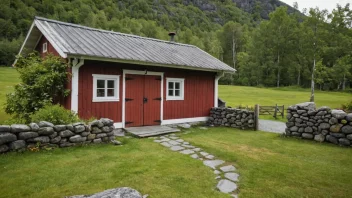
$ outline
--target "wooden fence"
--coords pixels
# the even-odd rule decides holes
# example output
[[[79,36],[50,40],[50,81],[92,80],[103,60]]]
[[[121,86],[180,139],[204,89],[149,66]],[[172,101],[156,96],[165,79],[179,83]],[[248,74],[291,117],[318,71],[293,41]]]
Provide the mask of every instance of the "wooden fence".
[[[280,116],[283,118],[284,118],[284,114],[285,110],[284,105],[280,106],[277,105],[277,104],[274,106],[259,106],[259,115],[273,115],[274,118],[277,119],[279,115]]]

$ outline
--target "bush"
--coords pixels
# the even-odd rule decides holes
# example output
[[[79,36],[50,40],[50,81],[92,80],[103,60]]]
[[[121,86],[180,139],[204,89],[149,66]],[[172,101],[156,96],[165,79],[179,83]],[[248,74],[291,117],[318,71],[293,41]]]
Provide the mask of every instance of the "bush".
[[[351,101],[347,103],[342,105],[342,109],[346,112],[352,112],[352,99]]]
[[[65,89],[65,85],[68,79],[69,74],[67,71],[68,66],[62,58],[51,55],[47,56],[43,59],[36,54],[31,54],[26,57],[19,57],[15,66],[20,75],[21,83],[15,86],[15,90],[14,93],[7,94],[5,112],[11,115],[16,119],[26,120],[26,122],[30,122],[30,118],[31,114],[43,107],[46,104],[55,102],[54,99],[58,99],[66,96],[69,94],[69,90]]]
[[[31,116],[31,121],[33,122],[46,121],[53,123],[54,125],[63,124],[68,124],[76,122],[80,121],[79,120],[78,116],[72,111],[68,110],[63,107],[59,105],[54,105],[48,104],[50,105],[46,105]]]

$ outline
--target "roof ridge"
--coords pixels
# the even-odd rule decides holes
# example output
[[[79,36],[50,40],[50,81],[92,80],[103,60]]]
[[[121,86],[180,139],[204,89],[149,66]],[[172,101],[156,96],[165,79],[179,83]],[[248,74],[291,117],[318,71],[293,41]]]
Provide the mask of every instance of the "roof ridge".
[[[36,21],[37,20],[50,21],[48,22],[58,23],[64,25],[80,28],[95,31],[97,31],[105,33],[111,33],[120,35],[125,36],[136,38],[144,39],[149,40],[171,44],[184,46],[193,47],[197,48],[198,47],[193,45],[180,43],[167,41],[159,39],[152,38],[140,36],[136,35],[117,32],[106,30],[95,28],[90,27],[76,24],[72,23],[64,22],[56,20],[46,18],[37,16],[35,16]]]

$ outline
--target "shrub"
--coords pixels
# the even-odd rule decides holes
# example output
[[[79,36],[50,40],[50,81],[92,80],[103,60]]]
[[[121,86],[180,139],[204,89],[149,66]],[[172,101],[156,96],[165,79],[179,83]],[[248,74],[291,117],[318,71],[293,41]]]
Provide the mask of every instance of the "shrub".
[[[78,116],[72,111],[68,110],[63,107],[59,105],[54,105],[48,104],[50,105],[46,105],[32,115],[31,116],[31,121],[33,122],[46,121],[53,123],[54,125],[63,124],[67,124],[72,123],[80,121],[79,120]]]
[[[347,103],[342,105],[342,109],[347,112],[352,112],[352,99],[351,101]]]
[[[54,100],[68,95],[69,91],[65,89],[65,84],[67,81],[69,73],[67,71],[68,65],[61,58],[50,55],[43,59],[36,54],[31,54],[26,57],[19,57],[15,66],[20,75],[21,83],[15,86],[15,90],[14,93],[7,94],[5,109],[6,113],[10,114],[16,119],[22,119],[29,123],[31,114],[43,107],[46,104],[55,102]]]

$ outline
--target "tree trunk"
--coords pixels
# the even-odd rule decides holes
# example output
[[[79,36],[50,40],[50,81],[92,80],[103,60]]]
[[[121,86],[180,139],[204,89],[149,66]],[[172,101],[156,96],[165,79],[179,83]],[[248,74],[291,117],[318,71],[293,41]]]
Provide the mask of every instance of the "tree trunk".
[[[233,63],[234,69],[236,69],[236,44],[234,36],[234,31],[233,34],[232,45],[232,49]]]
[[[345,90],[345,86],[346,82],[345,73],[343,77],[342,90]]]
[[[299,68],[297,80],[297,85],[300,86],[300,84],[301,72],[300,68]]]
[[[311,93],[310,102],[314,102],[314,98],[315,86],[314,77],[315,65],[316,67],[315,53],[314,54],[314,61],[312,70],[311,83]]]
[[[278,52],[277,66],[278,66],[277,81],[277,87],[280,87],[280,53]]]

